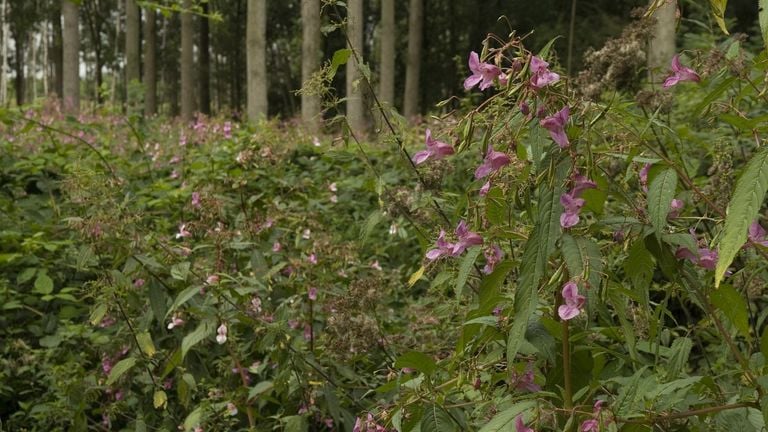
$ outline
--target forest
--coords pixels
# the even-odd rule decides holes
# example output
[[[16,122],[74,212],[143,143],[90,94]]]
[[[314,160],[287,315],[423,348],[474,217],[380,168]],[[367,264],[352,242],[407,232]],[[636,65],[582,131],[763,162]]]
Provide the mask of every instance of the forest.
[[[0,0],[0,431],[567,432],[759,432],[768,430],[768,109],[768,0],[283,0]]]

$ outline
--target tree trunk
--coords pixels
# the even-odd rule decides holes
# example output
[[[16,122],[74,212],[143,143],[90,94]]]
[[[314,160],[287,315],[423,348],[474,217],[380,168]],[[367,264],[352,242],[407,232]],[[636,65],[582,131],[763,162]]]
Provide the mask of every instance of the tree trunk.
[[[49,25],[47,21],[43,21],[42,26],[41,44],[42,54],[41,52],[42,69],[43,73],[42,74],[43,93],[47,96],[49,92],[49,72],[50,68],[49,59]]]
[[[80,49],[78,5],[72,1],[68,0],[62,0],[63,34],[63,107],[65,112],[75,115],[79,114],[80,105],[79,82],[79,53]]]
[[[7,92],[7,80],[8,76],[7,63],[9,28],[8,20],[6,18],[8,15],[7,0],[3,0],[0,3],[0,39],[1,37],[0,56],[0,106],[4,107],[6,106],[8,97]]]
[[[29,101],[33,103],[37,98],[37,92],[36,79],[38,64],[37,65],[38,45],[39,41],[36,41],[35,32],[33,31],[29,36],[28,43],[30,47],[29,68],[28,79],[29,81],[27,86],[28,90]]]
[[[351,55],[346,66],[346,114],[349,125],[353,133],[360,135],[365,135],[366,131],[365,116],[365,111],[362,93],[362,86],[357,83],[360,77],[359,66],[355,59],[355,55]],[[362,61],[363,53],[363,0],[351,0],[347,2],[348,9],[347,12],[347,35],[351,48]]]
[[[135,0],[126,0],[126,6],[125,54],[126,62],[125,70],[126,90],[126,105],[128,114],[138,110],[139,96],[135,87],[140,85],[140,72],[141,68],[140,51],[140,24],[141,20],[139,8]]]
[[[181,117],[184,122],[191,122],[193,119],[193,70],[194,66],[193,53],[193,22],[191,12],[184,11],[181,15]],[[188,10],[191,5],[190,0],[184,0],[183,5],[184,9]]]
[[[117,98],[117,88],[118,74],[114,69],[112,72],[111,88],[110,92],[112,105],[115,105]],[[114,49],[114,57],[116,60],[119,56],[119,41],[121,29],[121,20],[118,19],[116,22],[115,34]],[[119,17],[121,10],[121,5],[124,4],[122,0],[117,0],[116,4],[117,14]],[[99,97],[99,102],[101,102],[101,97]],[[96,44],[97,48],[100,44]]]
[[[380,71],[380,81],[379,98],[381,102],[390,107],[394,107],[395,89],[396,35],[395,10],[395,0],[382,0],[381,5],[381,48]]]
[[[199,87],[199,109],[203,114],[210,115],[211,111],[210,82],[210,75],[211,65],[210,54],[209,21],[208,15],[209,11],[209,6],[207,2],[201,4],[203,14],[200,18],[200,31],[199,77],[198,81]]]
[[[653,17],[656,21],[653,28],[651,40],[649,41],[648,58],[649,79],[653,82],[659,81],[666,73],[670,66],[670,62],[676,51],[675,38],[675,31],[677,4],[677,0],[667,0],[664,5],[654,12]]]
[[[50,60],[53,64],[52,77],[53,86],[52,90],[56,97],[63,98],[63,46],[62,23],[62,11],[60,2],[54,2],[54,5],[58,5],[57,9],[52,14],[51,18],[53,35],[52,36],[53,41],[50,53]]]
[[[248,0],[247,19],[246,51],[247,61],[247,104],[248,120],[253,123],[261,117],[266,117],[268,112],[266,61],[266,39],[267,5],[266,0]]]
[[[151,7],[144,10],[145,15],[144,30],[144,71],[143,75],[144,93],[144,105],[145,115],[155,115],[157,112],[157,80],[156,57],[157,44],[156,35],[156,11]]]
[[[302,85],[305,86],[311,77],[320,67],[321,51],[320,45],[322,38],[320,27],[321,15],[320,0],[302,0],[301,18],[302,20]],[[321,114],[321,102],[319,94],[301,94],[301,102],[302,120],[308,130],[312,133],[318,133],[322,121]]]
[[[25,99],[25,82],[24,59],[24,55],[26,48],[25,34],[14,34],[15,47],[14,54],[15,84],[15,93],[17,106],[23,106]]]
[[[419,99],[420,91],[419,82],[420,76],[422,43],[423,37],[423,0],[410,0],[409,17],[408,46],[404,100],[404,116],[409,121],[414,121],[420,113]]]

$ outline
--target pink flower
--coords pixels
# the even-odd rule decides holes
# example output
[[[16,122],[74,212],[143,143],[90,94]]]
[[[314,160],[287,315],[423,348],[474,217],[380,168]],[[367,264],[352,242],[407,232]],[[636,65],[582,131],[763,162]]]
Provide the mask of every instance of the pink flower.
[[[219,283],[220,279],[221,278],[217,275],[209,275],[206,279],[206,284],[210,285],[214,285]]]
[[[184,238],[189,237],[193,234],[186,229],[186,225],[187,224],[184,223],[180,224],[178,233],[175,235],[176,239]]]
[[[536,432],[531,428],[527,427],[524,422],[522,414],[519,414],[515,419],[515,432]]]
[[[670,204],[670,210],[668,214],[669,219],[670,218],[677,218],[682,210],[684,206],[684,202],[681,200],[677,199],[673,199]]]
[[[139,279],[134,280],[133,284],[134,288],[138,288],[142,287],[145,283],[145,280],[141,278],[137,278]]]
[[[192,192],[191,199],[191,205],[196,208],[200,208],[201,206],[201,197],[199,192],[195,191],[196,192]]]
[[[482,244],[483,240],[479,234],[469,231],[464,220],[461,220],[457,226],[455,233],[459,241],[453,245],[452,254],[453,256],[457,256],[461,254],[469,247]]]
[[[496,264],[502,260],[503,256],[503,251],[497,245],[493,245],[490,250],[485,251],[484,255],[486,259],[486,264],[483,269],[483,273],[488,274],[492,273],[494,269]]]
[[[227,403],[227,409],[228,413],[230,416],[234,416],[238,414],[238,410],[235,404],[231,402]]]
[[[599,423],[597,419],[591,419],[583,422],[579,428],[579,432],[599,432]]]
[[[560,224],[562,228],[569,228],[577,225],[580,219],[579,214],[581,209],[585,203],[584,199],[575,197],[570,193],[566,193],[560,196],[560,202],[563,206],[565,211],[560,215]]]
[[[232,126],[231,122],[227,121],[226,121],[223,126],[223,133],[225,138],[227,139],[231,139],[232,137]]]
[[[446,232],[441,229],[438,239],[436,241],[436,248],[429,250],[426,254],[426,258],[430,260],[435,260],[444,255],[451,255],[453,248],[453,244],[448,242],[445,240]]]
[[[226,325],[223,323],[218,327],[217,332],[216,340],[218,344],[222,344],[226,343],[228,330]]]
[[[282,248],[281,244],[277,241],[276,240],[273,244],[272,248],[272,252],[276,252],[274,253],[280,252],[280,251]]]
[[[374,260],[370,265],[370,267],[378,271],[382,271],[383,269],[380,264],[378,260]]]
[[[170,322],[167,326],[167,330],[171,330],[176,327],[183,325],[185,321],[182,319],[176,314],[174,314]]]
[[[639,180],[641,185],[644,192],[648,192],[648,179],[649,171],[651,167],[651,163],[646,163],[640,171],[639,174]]]
[[[464,83],[465,90],[469,90],[479,84],[480,90],[484,90],[493,85],[493,80],[501,76],[501,71],[497,66],[487,63],[480,63],[479,56],[476,52],[472,51],[470,54],[468,63],[470,70],[473,74],[466,79]]]
[[[586,298],[578,293],[578,289],[577,284],[573,281],[568,281],[563,287],[562,292],[562,296],[565,303],[558,308],[558,316],[564,321],[572,319],[579,315],[586,300]]]
[[[308,291],[308,296],[309,300],[313,301],[317,300],[317,297],[318,291],[316,287],[310,287]]]
[[[416,165],[420,164],[426,161],[430,158],[439,159],[455,153],[453,147],[446,143],[432,139],[431,129],[426,129],[425,142],[426,150],[419,151],[413,155],[412,160]]]
[[[491,185],[491,183],[489,179],[479,190],[479,192],[478,192],[480,196],[486,196],[490,189]]]
[[[574,177],[574,185],[571,194],[575,197],[580,197],[583,192],[588,189],[592,189],[597,188],[597,184],[593,181],[590,180],[585,176],[577,173]]]
[[[312,328],[310,324],[305,324],[303,335],[304,339],[308,341],[312,339]]]
[[[551,72],[548,67],[549,65],[546,61],[536,56],[531,56],[530,67],[532,74],[530,81],[531,86],[535,89],[539,89],[559,81],[560,77],[557,73]]]
[[[762,227],[758,221],[754,221],[750,226],[748,230],[748,240],[753,243],[768,247],[768,240],[766,240],[766,230]]]
[[[668,88],[685,81],[700,82],[700,76],[692,69],[684,66],[680,63],[679,54],[672,57],[671,66],[671,75],[667,77],[663,84],[663,88]]]
[[[493,146],[489,145],[483,162],[476,170],[474,175],[476,179],[482,178],[496,171],[504,166],[509,164],[511,160],[508,155],[502,152],[493,151]]]
[[[567,148],[570,144],[564,128],[569,118],[569,107],[566,106],[553,115],[540,120],[540,125],[549,131],[551,138],[558,144],[560,148]]]
[[[541,390],[541,387],[534,382],[534,377],[533,364],[529,362],[526,368],[526,371],[521,375],[517,375],[515,372],[513,376],[513,381],[515,384],[515,388],[519,390],[526,390],[532,392],[536,392]]]
[[[318,263],[317,257],[315,253],[311,253],[308,257],[308,261],[312,264],[314,265]]]

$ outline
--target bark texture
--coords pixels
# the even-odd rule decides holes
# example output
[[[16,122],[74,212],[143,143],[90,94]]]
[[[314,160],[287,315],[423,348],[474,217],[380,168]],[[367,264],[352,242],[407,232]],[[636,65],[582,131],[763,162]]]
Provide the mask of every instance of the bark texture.
[[[363,87],[362,83],[357,83],[360,77],[359,67],[354,55],[351,55],[346,65],[346,114],[349,125],[353,133],[361,135],[365,134],[366,127],[365,120],[365,111],[363,97],[361,91]],[[358,57],[362,59],[363,53],[363,0],[351,0],[347,2],[347,36],[349,39],[350,48],[355,52]]]
[[[181,17],[181,119],[185,122],[191,122],[193,119],[194,104],[193,73],[194,66],[193,53],[193,19],[190,12],[182,12]],[[188,10],[190,6],[190,0],[184,0],[184,9]]]
[[[75,115],[79,114],[80,105],[79,60],[80,43],[79,32],[79,6],[70,0],[62,0],[63,34],[63,107],[64,111],[70,114]]]
[[[157,61],[156,14],[155,10],[151,8],[147,8],[144,12],[145,13],[144,32],[144,61],[143,66],[144,70],[143,75],[144,93],[144,110],[146,115],[153,115],[157,113]]]
[[[203,114],[210,115],[211,111],[210,82],[210,49],[209,20],[208,15],[209,11],[209,7],[208,3],[201,3],[203,15],[199,17],[200,21],[199,47],[200,51],[199,56],[199,109]]]
[[[411,0],[409,10],[408,51],[407,55],[406,74],[404,101],[404,115],[410,122],[418,117],[420,113],[419,97],[420,95],[420,76],[423,36],[423,0]]]
[[[267,91],[266,50],[266,39],[267,5],[266,0],[248,0],[246,42],[247,70],[247,106],[248,120],[253,123],[262,117],[266,117],[268,108]]]
[[[395,0],[382,0],[381,7],[381,38],[380,81],[379,97],[381,102],[393,107],[394,105],[395,92],[396,34],[395,9]]]
[[[320,68],[321,50],[321,40],[322,36],[320,28],[321,17],[320,0],[302,0],[301,19],[302,17],[302,82],[304,86],[312,75]],[[301,99],[301,106],[302,120],[309,131],[313,133],[317,133],[321,124],[321,101],[319,95],[309,94],[302,94]]]
[[[676,51],[675,36],[675,31],[677,4],[676,0],[667,0],[663,6],[656,10],[653,16],[656,21],[649,44],[648,51],[648,61],[649,79],[653,82],[658,82],[663,78],[670,66],[670,62]]]

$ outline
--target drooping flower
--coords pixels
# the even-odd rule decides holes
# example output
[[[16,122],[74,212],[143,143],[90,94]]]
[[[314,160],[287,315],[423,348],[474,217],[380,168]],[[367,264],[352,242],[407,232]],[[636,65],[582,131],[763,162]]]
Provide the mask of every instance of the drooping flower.
[[[337,192],[337,185],[334,181],[333,183],[329,184],[328,189],[332,192]]]
[[[650,163],[646,163],[640,171],[639,174],[639,180],[641,185],[644,192],[648,192],[648,177],[651,166],[651,164]]]
[[[532,392],[536,392],[541,390],[541,386],[535,384],[534,377],[533,363],[529,362],[524,373],[520,375],[514,374],[513,377],[513,381],[516,389],[521,390],[526,390]]]
[[[536,432],[531,428],[527,427],[524,422],[522,414],[519,414],[515,419],[515,432]]]
[[[530,67],[532,75],[530,81],[531,86],[535,89],[539,89],[556,82],[560,80],[560,76],[556,73],[549,71],[549,63],[537,56],[531,56]]]
[[[570,143],[565,131],[565,125],[567,124],[569,117],[569,107],[565,106],[561,110],[554,114],[541,120],[540,121],[540,125],[549,131],[550,137],[558,144],[560,148],[565,148],[569,147]]]
[[[281,243],[279,241],[275,241],[272,246],[272,252],[276,253],[281,251],[282,247]]]
[[[134,288],[138,288],[142,287],[145,283],[145,280],[141,278],[137,278],[133,283]]]
[[[206,284],[210,285],[214,285],[219,283],[220,279],[221,278],[217,275],[211,275],[206,278]]]
[[[226,121],[223,125],[223,132],[225,139],[231,139],[232,137],[232,124],[230,121]]]
[[[490,250],[486,250],[484,254],[486,260],[486,264],[483,269],[483,273],[488,274],[492,273],[496,265],[500,262],[503,257],[503,252],[499,246],[493,245]]]
[[[751,243],[755,244],[759,244],[763,246],[768,247],[768,241],[766,238],[767,234],[765,230],[756,219],[750,226],[748,230],[748,239]]]
[[[217,332],[216,340],[218,344],[222,344],[226,343],[228,330],[226,325],[223,323],[218,327]]]
[[[490,180],[487,180],[479,190],[478,192],[480,196],[486,196],[490,190],[491,184]]]
[[[195,191],[196,192],[192,192],[191,199],[191,205],[196,208],[201,208],[201,196],[199,192]]]
[[[380,264],[378,260],[374,260],[370,265],[371,268],[378,271],[383,271],[383,269]]]
[[[440,233],[436,241],[436,248],[429,250],[426,254],[426,258],[430,260],[435,260],[444,255],[451,255],[454,245],[445,240],[446,232],[441,229]]]
[[[668,218],[677,218],[682,210],[684,206],[684,202],[682,200],[676,199],[672,199],[671,203],[670,204],[670,210],[668,214]]]
[[[178,316],[177,314],[174,314],[171,319],[171,320],[167,326],[168,331],[174,329],[172,328],[178,327],[184,324],[185,321]]]
[[[318,262],[318,260],[316,255],[313,251],[308,257],[308,260],[311,264],[316,265]]]
[[[564,321],[572,319],[579,315],[583,308],[586,298],[578,293],[578,285],[573,281],[569,281],[563,286],[562,293],[564,304],[560,305],[558,309],[558,316]]]
[[[303,231],[302,236],[303,239],[310,239],[311,234],[311,230],[308,228]]]
[[[187,224],[183,223],[179,225],[179,230],[177,234],[175,236],[176,239],[184,238],[192,236],[191,232],[190,232],[186,229],[186,225]]]
[[[594,181],[590,180],[585,176],[577,173],[574,177],[574,184],[572,189],[571,194],[576,197],[580,197],[583,192],[588,189],[592,189],[597,188],[597,184]]]
[[[564,206],[564,211],[560,217],[560,224],[562,228],[569,228],[577,225],[580,219],[579,214],[581,209],[585,203],[584,199],[575,197],[572,193],[566,193],[560,196],[560,203]]]
[[[687,248],[681,247],[675,251],[675,257],[679,259],[687,259],[696,265],[705,269],[711,270],[715,269],[718,258],[718,254],[717,251],[704,247],[699,248],[695,253]]]
[[[455,233],[458,239],[458,240],[453,246],[451,254],[454,256],[460,255],[468,248],[475,245],[481,245],[483,241],[482,237],[477,233],[469,231],[464,220],[461,220],[455,229]]]
[[[227,409],[228,413],[230,416],[234,416],[238,414],[238,410],[236,405],[234,403],[230,402],[228,403],[227,404]]]
[[[672,59],[671,64],[671,74],[666,79],[663,84],[663,88],[669,88],[681,82],[689,81],[694,82],[700,82],[700,76],[691,68],[683,66],[680,62],[679,55],[675,55]]]
[[[493,85],[494,80],[499,76],[501,80],[501,70],[496,66],[488,63],[480,62],[479,55],[473,51],[470,54],[468,64],[472,75],[467,78],[464,82],[464,86],[465,90],[469,90],[479,84],[480,90],[484,90]]]
[[[584,421],[581,425],[579,429],[579,432],[599,432],[599,423],[597,419],[591,419]]]
[[[426,162],[430,158],[439,159],[455,153],[453,147],[448,144],[432,138],[431,130],[427,128],[425,135],[425,142],[426,150],[419,151],[413,155],[412,160],[416,165]]]
[[[313,301],[317,300],[317,297],[318,291],[316,287],[310,287],[308,291],[308,296],[309,300]]]
[[[476,170],[474,175],[476,179],[482,178],[510,163],[511,161],[510,157],[506,154],[502,152],[494,151],[492,146],[489,145],[483,162]]]

